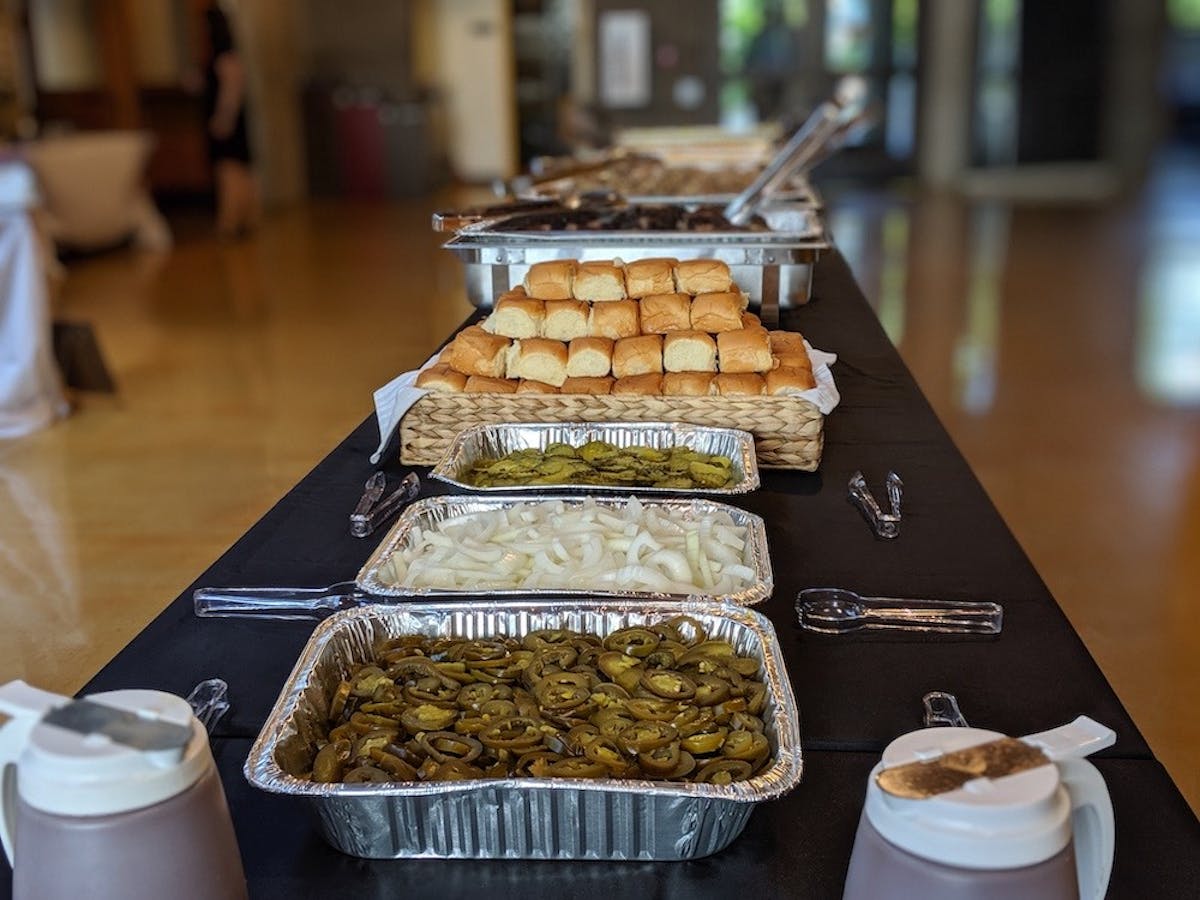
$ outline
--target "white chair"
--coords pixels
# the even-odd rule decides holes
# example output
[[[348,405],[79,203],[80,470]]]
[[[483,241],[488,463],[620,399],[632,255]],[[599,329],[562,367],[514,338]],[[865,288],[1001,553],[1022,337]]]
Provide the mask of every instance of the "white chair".
[[[44,138],[25,145],[25,155],[37,178],[41,193],[43,226],[48,237],[56,244],[83,250],[105,249],[131,238],[138,248],[152,250],[169,250],[172,244],[170,228],[154,204],[145,183],[145,172],[153,146],[153,136],[138,131],[88,131]]]

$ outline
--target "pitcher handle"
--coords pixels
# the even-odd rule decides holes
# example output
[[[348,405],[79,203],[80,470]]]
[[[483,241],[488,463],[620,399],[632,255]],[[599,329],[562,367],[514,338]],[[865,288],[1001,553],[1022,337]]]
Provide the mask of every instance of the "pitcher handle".
[[[32,687],[19,679],[0,685],[0,714],[12,717],[0,728],[0,842],[10,863],[15,865],[13,840],[17,803],[17,762],[34,729],[44,715],[56,707],[68,702],[70,698]]]
[[[1081,900],[1103,900],[1107,891],[1112,869],[1115,845],[1115,824],[1111,798],[1103,776],[1090,762],[1082,759],[1064,759],[1057,762],[1061,780],[1071,799],[1077,873]]]

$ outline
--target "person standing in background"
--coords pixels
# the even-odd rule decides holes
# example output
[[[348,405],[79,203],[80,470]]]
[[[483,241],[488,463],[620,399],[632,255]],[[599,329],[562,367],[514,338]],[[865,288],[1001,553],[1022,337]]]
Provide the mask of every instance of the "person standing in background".
[[[216,187],[218,233],[224,237],[237,237],[253,228],[259,216],[258,186],[252,169],[246,117],[247,75],[245,65],[236,47],[229,21],[221,9],[215,5],[206,11],[208,31],[208,55],[205,73],[205,110],[210,159],[213,163]]]

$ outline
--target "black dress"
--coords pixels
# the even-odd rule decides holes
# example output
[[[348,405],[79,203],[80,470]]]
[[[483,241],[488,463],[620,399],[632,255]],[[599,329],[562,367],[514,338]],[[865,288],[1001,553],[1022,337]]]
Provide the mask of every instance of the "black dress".
[[[231,160],[248,164],[251,160],[244,100],[238,111],[233,132],[224,138],[215,138],[207,128],[216,110],[220,88],[220,81],[217,72],[217,62],[222,55],[236,51],[230,27],[224,14],[218,9],[212,7],[206,14],[209,33],[210,54],[205,73],[205,124],[210,160],[215,163],[222,160]]]

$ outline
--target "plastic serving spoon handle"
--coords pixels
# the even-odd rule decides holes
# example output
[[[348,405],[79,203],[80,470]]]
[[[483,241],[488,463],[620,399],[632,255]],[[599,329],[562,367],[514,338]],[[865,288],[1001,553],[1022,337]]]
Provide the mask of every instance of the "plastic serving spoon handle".
[[[990,602],[953,602],[933,600],[863,597],[849,590],[837,588],[810,588],[800,592],[795,603],[800,624],[806,629],[824,633],[845,633],[864,628],[946,633],[997,634],[1001,632],[1003,612],[1001,605]]]
[[[193,593],[195,615],[199,617],[234,617],[288,619],[322,619],[332,612],[353,608],[372,602],[371,596],[357,588],[355,582],[343,582],[323,588],[253,587],[201,587]]]

